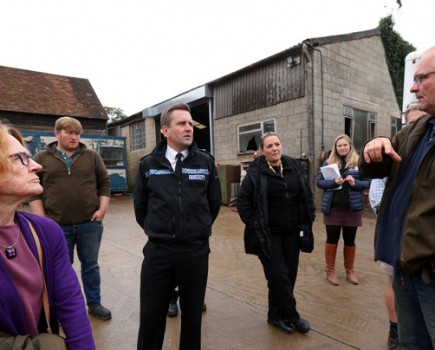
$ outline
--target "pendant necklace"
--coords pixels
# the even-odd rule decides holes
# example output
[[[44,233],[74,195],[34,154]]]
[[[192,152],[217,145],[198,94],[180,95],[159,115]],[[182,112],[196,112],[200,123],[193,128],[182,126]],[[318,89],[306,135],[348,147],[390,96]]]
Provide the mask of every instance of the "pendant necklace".
[[[5,248],[5,254],[8,259],[11,259],[17,256],[17,251],[15,245],[17,244],[19,237],[20,229],[18,224],[17,226],[17,237],[15,241],[12,245],[8,246],[3,246],[5,245],[0,244],[1,247]]]

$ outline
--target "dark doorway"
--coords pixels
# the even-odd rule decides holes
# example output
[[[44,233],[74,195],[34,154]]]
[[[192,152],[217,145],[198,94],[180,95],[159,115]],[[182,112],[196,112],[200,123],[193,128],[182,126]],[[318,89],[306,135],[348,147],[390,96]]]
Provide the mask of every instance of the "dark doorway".
[[[204,149],[210,152],[210,131],[209,112],[209,108],[207,103],[203,103],[193,107],[191,105],[191,113],[194,125],[194,140],[197,145],[199,149]],[[155,118],[155,122],[156,144],[157,144],[163,139],[163,135],[161,133],[160,119],[160,115]]]
[[[210,152],[210,137],[209,108],[207,103],[204,103],[197,106],[191,108],[191,114],[194,121],[194,140],[198,146],[198,148],[204,149]]]

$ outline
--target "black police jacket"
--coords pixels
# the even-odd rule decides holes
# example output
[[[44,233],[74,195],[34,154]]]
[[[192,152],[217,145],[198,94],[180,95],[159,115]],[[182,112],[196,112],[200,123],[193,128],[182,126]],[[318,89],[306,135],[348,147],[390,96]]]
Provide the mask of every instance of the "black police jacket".
[[[211,234],[211,227],[219,212],[221,201],[221,192],[220,183],[213,157],[205,151],[199,149],[194,142],[190,147],[188,156],[182,162],[182,173],[180,179],[175,173],[165,155],[167,144],[165,139],[155,147],[152,153],[142,158],[136,178],[134,194],[134,206],[136,219],[151,241],[166,249],[173,251],[193,251],[199,249],[208,243],[208,239]]]

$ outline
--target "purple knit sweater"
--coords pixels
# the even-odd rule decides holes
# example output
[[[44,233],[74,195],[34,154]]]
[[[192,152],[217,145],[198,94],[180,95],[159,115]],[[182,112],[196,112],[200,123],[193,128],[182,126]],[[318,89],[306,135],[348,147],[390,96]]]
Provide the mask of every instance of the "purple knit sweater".
[[[31,222],[40,240],[43,253],[44,274],[50,302],[51,322],[53,332],[58,333],[58,320],[61,324],[66,337],[66,342],[69,350],[94,350],[95,346],[82,292],[77,276],[71,265],[63,232],[56,222],[50,219],[25,212],[16,212],[15,218],[19,225],[24,237],[32,252],[38,261],[37,249],[27,220]],[[16,289],[2,259],[0,260],[0,330],[13,335],[29,333],[27,327],[22,304]]]

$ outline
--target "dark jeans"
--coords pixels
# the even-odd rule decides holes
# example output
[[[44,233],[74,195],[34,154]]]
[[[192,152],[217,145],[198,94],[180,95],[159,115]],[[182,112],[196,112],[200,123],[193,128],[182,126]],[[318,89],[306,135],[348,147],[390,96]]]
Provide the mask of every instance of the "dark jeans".
[[[144,249],[144,259],[142,264],[140,292],[140,320],[137,350],[161,350],[163,343],[166,324],[166,318],[169,301],[174,289],[178,284],[178,289],[181,313],[181,319],[180,350],[196,350],[201,348],[201,332],[202,310],[207,282],[208,270],[209,248],[207,244],[198,251],[183,253],[176,253],[160,248],[149,240]]]
[[[403,275],[398,268],[394,268],[393,281],[393,287],[395,295],[395,307],[398,319],[398,324],[400,349],[413,350],[426,350],[433,349],[435,345],[435,275],[428,264],[425,268],[411,275]]]
[[[283,235],[271,234],[272,257],[269,259],[263,256],[260,258],[268,284],[269,294],[269,303],[268,318],[272,320],[286,319],[291,322],[295,322],[300,318],[296,308],[296,301],[293,293],[297,275],[299,260],[299,250],[298,232],[290,232]]]
[[[60,225],[65,235],[71,264],[73,264],[74,256],[74,248],[77,247],[77,253],[81,266],[81,276],[87,304],[89,306],[99,305],[101,302],[100,287],[101,282],[100,271],[98,260],[99,252],[103,231],[103,226],[102,222],[94,221],[87,221],[82,223],[70,225]]]

